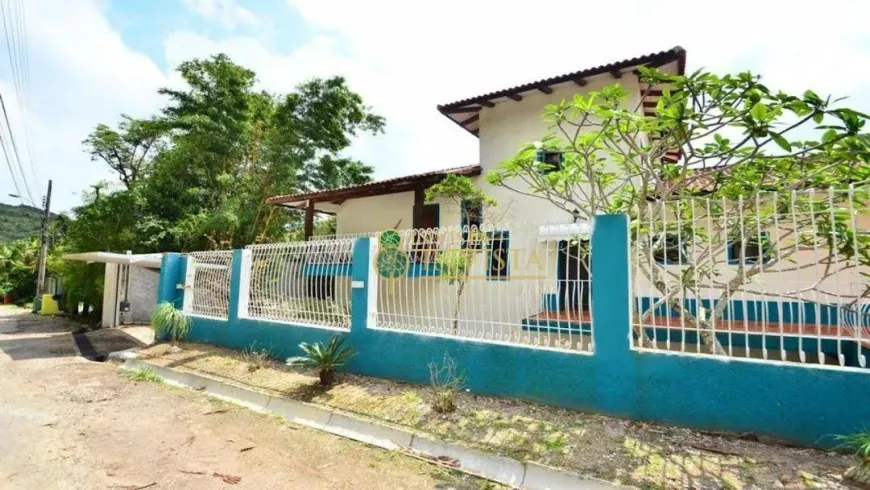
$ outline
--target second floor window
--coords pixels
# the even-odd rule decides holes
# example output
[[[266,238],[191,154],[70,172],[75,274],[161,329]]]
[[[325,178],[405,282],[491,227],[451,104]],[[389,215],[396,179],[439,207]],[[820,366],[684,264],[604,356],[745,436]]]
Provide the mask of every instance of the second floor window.
[[[660,234],[653,244],[652,251],[653,258],[657,263],[665,265],[688,265],[688,254],[685,241],[681,241],[679,236],[675,233]]]
[[[745,246],[738,236],[728,242],[727,255],[728,264],[733,265],[738,265],[742,264],[747,265],[765,264],[770,263],[773,259],[773,248],[768,231],[762,231],[759,235],[753,236],[745,237]]]
[[[489,245],[487,279],[492,280],[507,280],[509,277],[509,231],[494,231],[487,233],[487,241]]]
[[[562,152],[546,150],[538,150],[536,154],[536,160],[547,165],[543,172],[545,174],[562,170],[563,156]]]
[[[461,220],[462,248],[481,248],[483,241],[480,236],[480,230],[483,220],[483,203],[463,200],[461,204]]]

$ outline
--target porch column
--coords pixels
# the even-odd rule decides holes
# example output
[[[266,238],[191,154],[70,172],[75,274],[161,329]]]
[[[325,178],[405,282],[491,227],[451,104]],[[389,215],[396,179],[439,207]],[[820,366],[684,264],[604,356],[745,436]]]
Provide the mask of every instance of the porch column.
[[[314,218],[315,209],[313,200],[309,200],[305,211],[304,226],[304,239],[307,241],[313,235],[314,223],[313,224]]]

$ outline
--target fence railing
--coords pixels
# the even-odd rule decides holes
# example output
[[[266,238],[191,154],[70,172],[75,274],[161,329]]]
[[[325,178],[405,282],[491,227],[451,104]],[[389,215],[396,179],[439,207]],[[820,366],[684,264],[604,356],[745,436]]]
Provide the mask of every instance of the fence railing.
[[[339,240],[352,240],[357,238],[372,237],[376,237],[378,234],[378,232],[368,232],[364,233],[352,233],[342,234],[320,235],[312,236],[308,238],[308,241]]]
[[[353,239],[343,239],[256,245],[248,246],[251,256],[249,294],[247,312],[249,318],[347,329],[350,325],[351,312],[350,289],[350,277]]]
[[[192,252],[188,255],[187,274],[185,288],[184,304],[183,309],[189,314],[219,318],[227,318],[229,310],[229,298],[233,251],[224,251]]]
[[[376,325],[380,328],[432,334],[578,352],[591,352],[593,348],[593,324],[591,312],[589,226],[578,224],[485,223],[482,227],[448,227],[380,232],[373,265],[379,275]]]
[[[870,197],[870,188],[760,194],[750,199],[718,200],[701,198],[653,203],[639,209],[632,223],[632,282],[634,291],[633,348],[645,350],[667,350],[700,354],[840,366],[865,367],[870,340]]]

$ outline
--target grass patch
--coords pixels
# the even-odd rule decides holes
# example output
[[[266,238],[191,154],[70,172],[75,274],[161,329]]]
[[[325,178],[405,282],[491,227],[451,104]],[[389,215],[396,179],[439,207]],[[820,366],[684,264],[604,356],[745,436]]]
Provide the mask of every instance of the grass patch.
[[[163,378],[156,373],[155,373],[153,369],[147,367],[145,368],[138,368],[129,370],[125,370],[120,373],[121,376],[127,379],[138,382],[146,382],[163,383]]]

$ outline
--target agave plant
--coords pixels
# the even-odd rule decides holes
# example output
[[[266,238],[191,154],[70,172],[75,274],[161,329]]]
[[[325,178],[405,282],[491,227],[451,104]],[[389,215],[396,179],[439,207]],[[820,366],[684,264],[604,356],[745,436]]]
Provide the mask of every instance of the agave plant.
[[[837,440],[842,441],[836,448],[852,450],[859,460],[857,465],[847,470],[844,476],[855,482],[865,485],[870,484],[870,431],[866,428],[860,432],[846,436],[836,436]]]
[[[313,367],[319,369],[319,376],[321,385],[327,386],[333,383],[335,378],[335,369],[344,365],[355,353],[354,349],[350,347],[342,347],[344,339],[333,335],[326,346],[321,342],[310,344],[304,342],[299,344],[300,349],[304,352],[304,356],[293,357],[287,359],[287,364],[292,365],[299,365]]]
[[[171,302],[162,302],[154,308],[151,314],[151,327],[155,334],[155,338],[163,338],[168,336],[173,344],[187,336],[190,325],[190,319],[186,314],[179,310]]]

